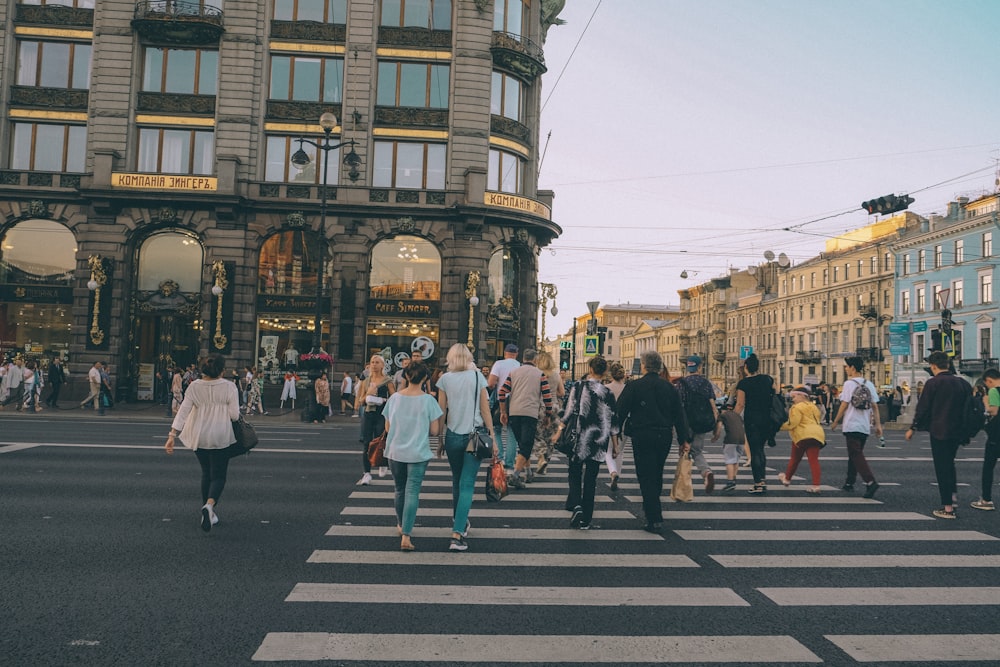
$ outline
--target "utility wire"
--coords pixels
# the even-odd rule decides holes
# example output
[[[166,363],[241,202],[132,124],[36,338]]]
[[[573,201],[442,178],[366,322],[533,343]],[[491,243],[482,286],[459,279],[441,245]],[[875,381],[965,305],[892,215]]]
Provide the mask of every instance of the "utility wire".
[[[598,0],[593,12],[571,52],[544,102],[541,107],[540,113],[544,110],[570,63],[595,16],[597,11],[601,5],[602,0]]]

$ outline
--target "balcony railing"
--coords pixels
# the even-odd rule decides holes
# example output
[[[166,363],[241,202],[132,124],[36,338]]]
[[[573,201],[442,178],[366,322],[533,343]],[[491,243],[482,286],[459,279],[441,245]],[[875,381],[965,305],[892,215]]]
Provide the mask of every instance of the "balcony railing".
[[[802,364],[819,364],[822,360],[822,353],[818,350],[800,350],[795,352],[795,362]]]
[[[492,36],[491,47],[494,63],[504,69],[508,70],[530,82],[547,71],[542,48],[530,40],[513,33],[494,31]]]
[[[213,43],[218,41],[224,31],[224,15],[221,9],[198,2],[188,2],[181,0],[142,0],[136,4],[132,24],[136,31],[145,39],[150,41],[192,45]]]

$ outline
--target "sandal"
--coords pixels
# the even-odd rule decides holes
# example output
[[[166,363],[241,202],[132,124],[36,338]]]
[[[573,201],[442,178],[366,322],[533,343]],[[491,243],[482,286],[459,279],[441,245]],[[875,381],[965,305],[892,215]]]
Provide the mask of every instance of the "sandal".
[[[806,489],[807,494],[815,495],[817,496],[821,494],[821,488],[818,486],[814,486]]]

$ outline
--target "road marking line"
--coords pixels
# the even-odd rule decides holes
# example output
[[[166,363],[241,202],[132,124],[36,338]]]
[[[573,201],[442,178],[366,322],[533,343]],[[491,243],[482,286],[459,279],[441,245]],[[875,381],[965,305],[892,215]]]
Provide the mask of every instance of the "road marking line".
[[[752,496],[744,494],[744,495],[728,495],[696,496],[691,504],[698,505],[703,503],[710,504],[759,504],[763,505],[778,504],[786,505],[791,504],[820,505],[840,504],[853,505],[882,505],[881,501],[873,499],[866,499],[860,496],[839,495],[835,496],[809,496],[804,493],[800,496],[773,497],[769,496]],[[626,496],[625,499],[630,502],[642,504],[642,496]],[[662,499],[668,507],[676,504],[665,495]]]
[[[543,510],[526,509],[506,510],[487,506],[473,508],[470,513],[470,518],[509,518],[514,514],[519,519],[560,519],[568,516],[564,511],[555,509]],[[341,515],[368,516],[395,516],[395,509],[389,506],[381,507],[363,507],[349,506],[342,510]],[[596,519],[636,519],[635,515],[625,510],[596,510],[592,516]],[[451,508],[425,508],[421,507],[418,512],[418,517],[446,517],[450,519],[454,514]]]
[[[480,663],[486,659],[511,663],[615,664],[625,663],[680,664],[703,663],[822,663],[821,659],[791,636],[638,636],[506,635],[387,634],[381,633],[354,634],[273,632],[267,634],[252,659],[256,661],[337,661],[435,663],[441,662]]]
[[[9,444],[1,443],[5,446],[0,446],[0,454],[9,453],[34,448],[42,445],[36,443],[14,444]]]
[[[936,568],[957,568],[1000,567],[1000,556],[992,555],[906,555],[867,554],[863,555],[710,555],[712,559],[727,568],[917,568],[921,567]]]
[[[527,489],[561,490],[565,491],[569,488],[567,482],[539,482],[535,481],[528,485]],[[451,488],[452,484],[451,480],[429,480],[425,477],[422,483],[422,488],[427,487],[444,487]],[[393,486],[394,482],[390,479],[373,479],[371,485],[374,487]]]
[[[780,606],[878,606],[987,605],[994,606],[1000,603],[1000,587],[882,587],[860,588],[759,588],[755,589]],[[1000,651],[993,656],[1000,655]]]
[[[914,520],[933,521],[933,517],[912,512],[819,512],[797,511],[682,511],[666,511],[663,515],[665,521],[678,520],[758,520],[808,520],[812,521],[831,520],[841,521],[846,520],[869,521],[910,521]]]
[[[584,531],[569,528],[559,529],[537,529],[520,527],[514,528],[482,528],[474,527],[475,538],[500,539],[510,540],[515,539],[578,540],[607,541],[617,540],[638,541],[662,541],[663,537],[658,534],[647,533],[641,530],[607,530],[603,529]],[[339,537],[384,537],[389,536],[399,538],[393,521],[393,525],[375,526],[334,525],[326,532],[326,536]],[[447,528],[428,527],[418,526],[413,536],[434,534],[451,535]],[[609,565],[613,565],[615,556],[609,555]],[[511,517],[516,518],[516,512]]]
[[[550,494],[544,495],[539,495],[520,493],[516,493],[505,498],[505,502],[527,502],[540,503],[544,502],[559,503],[562,507],[566,501],[566,494],[554,495]],[[383,492],[375,491],[353,491],[348,498],[355,499],[368,499],[393,501],[394,491],[388,490]],[[441,492],[420,493],[419,500],[452,500],[452,494]],[[594,499],[596,503],[614,503],[612,498],[598,496]]]
[[[306,562],[321,564],[356,564],[369,565],[374,562],[386,565],[417,565],[457,567],[463,566],[537,567],[543,563],[545,567],[650,568],[699,568],[698,564],[687,556],[675,554],[548,554],[541,556],[535,553],[485,553],[465,552],[451,560],[443,559],[440,552],[357,551],[341,550],[315,550]]]
[[[622,607],[662,606],[667,607],[749,607],[749,603],[729,588],[685,587],[601,587],[579,586],[552,587],[548,586],[474,586],[322,583],[297,583],[285,601],[290,602],[328,602],[362,604],[427,604],[517,606],[547,606],[554,605]]]
[[[1000,634],[939,634],[935,635],[823,635],[826,639],[837,646],[857,662],[915,662],[982,661],[996,662],[999,654]]]
[[[944,541],[995,541],[999,538],[975,531],[955,531],[951,530],[929,531],[885,531],[791,530],[677,530],[673,532],[683,539],[690,541],[761,541]]]

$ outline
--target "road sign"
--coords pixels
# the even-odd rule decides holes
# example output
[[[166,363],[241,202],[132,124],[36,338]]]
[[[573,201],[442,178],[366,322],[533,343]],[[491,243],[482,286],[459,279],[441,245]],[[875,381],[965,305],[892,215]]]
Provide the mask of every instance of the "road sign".
[[[908,334],[910,331],[910,322],[901,322],[899,323],[889,323],[888,329],[890,334]]]
[[[753,355],[754,350],[753,346],[741,346],[740,351],[740,360],[746,360],[752,353]]]
[[[928,325],[926,321],[919,322],[913,322],[913,332],[917,333],[924,332],[928,331]]]
[[[573,341],[561,341],[560,344],[560,349],[572,349],[573,347]]]
[[[590,357],[597,356],[598,352],[598,345],[599,337],[596,335],[588,335],[584,337],[584,357]]]

